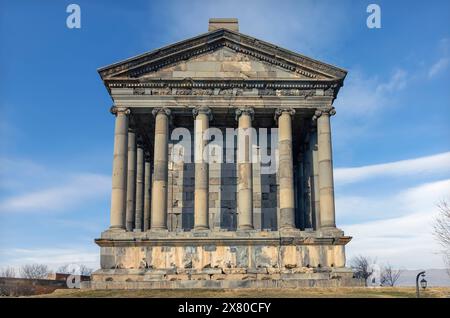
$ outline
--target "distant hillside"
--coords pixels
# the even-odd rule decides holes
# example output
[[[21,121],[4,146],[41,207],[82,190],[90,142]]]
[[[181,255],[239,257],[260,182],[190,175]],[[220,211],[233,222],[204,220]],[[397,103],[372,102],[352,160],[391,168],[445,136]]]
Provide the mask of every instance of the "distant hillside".
[[[445,269],[427,269],[425,278],[427,281],[427,285],[431,287],[432,286],[436,287],[437,286],[450,286],[450,277]],[[399,286],[415,286],[415,281],[416,275],[422,270],[404,270],[401,275],[396,285]]]

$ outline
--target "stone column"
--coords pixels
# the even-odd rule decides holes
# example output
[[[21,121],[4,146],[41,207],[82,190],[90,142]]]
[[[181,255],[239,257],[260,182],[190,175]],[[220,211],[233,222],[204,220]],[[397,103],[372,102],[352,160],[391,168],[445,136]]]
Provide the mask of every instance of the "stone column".
[[[313,209],[315,224],[314,223],[315,229],[320,228],[320,206],[319,183],[319,165],[318,156],[317,133],[317,129],[315,124],[311,133],[311,149],[312,153],[313,171],[313,185],[312,189],[313,205]]]
[[[279,223],[279,229],[295,229],[295,197],[294,190],[292,140],[292,118],[295,113],[294,109],[288,108],[280,108],[276,110],[275,116],[278,118],[278,129],[279,143],[278,147],[279,153],[279,168],[278,172],[279,184],[279,204],[280,208]]]
[[[150,228],[150,216],[151,192],[150,194],[151,188],[151,167],[150,158],[148,154],[146,154],[145,157],[145,166],[144,171],[145,169],[144,188],[144,213],[143,226],[143,230],[146,231]]]
[[[141,231],[143,228],[144,201],[144,151],[142,143],[138,142],[137,148],[136,179],[136,197],[135,230]]]
[[[170,109],[164,108],[155,108],[152,112],[155,117],[155,130],[154,153],[154,166],[153,179],[152,194],[151,217],[151,229],[158,230],[167,229],[167,203],[168,169],[168,161],[169,117],[171,113]]]
[[[126,227],[127,231],[132,231],[134,227],[135,210],[136,180],[136,145],[135,132],[130,129],[128,133],[128,161],[127,184],[127,193],[126,216]]]
[[[114,142],[114,157],[113,162],[112,185],[110,221],[110,229],[121,229],[125,230],[126,202],[127,170],[128,133],[129,119],[130,109],[119,107],[112,107],[111,112],[116,115]]]
[[[319,186],[320,208],[320,228],[335,228],[335,216],[334,193],[332,157],[331,129],[330,126],[330,117],[336,113],[334,107],[326,110],[317,110],[314,116],[317,120],[318,155],[319,175]]]
[[[247,108],[236,109],[236,120],[238,120],[238,145],[237,150],[238,172],[237,198],[238,228],[242,230],[253,229],[253,184],[252,161],[252,123],[254,112],[253,108],[245,107]]]
[[[207,144],[203,137],[205,132],[209,127],[209,122],[211,119],[211,110],[207,107],[197,107],[193,110],[193,114],[195,121],[194,129],[195,131],[194,137],[195,153],[195,175],[194,212],[194,230],[205,230],[209,228],[209,169],[209,165],[203,156],[204,150]]]

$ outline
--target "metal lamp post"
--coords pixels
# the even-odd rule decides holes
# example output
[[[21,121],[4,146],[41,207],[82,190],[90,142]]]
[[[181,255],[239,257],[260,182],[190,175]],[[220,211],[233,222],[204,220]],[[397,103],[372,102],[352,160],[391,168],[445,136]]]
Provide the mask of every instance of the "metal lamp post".
[[[420,285],[424,290],[427,286],[427,282],[424,277],[425,277],[425,271],[421,271],[423,272],[418,273],[416,277],[416,294],[417,298],[420,298],[419,280],[420,277],[422,277],[422,280],[420,280]]]

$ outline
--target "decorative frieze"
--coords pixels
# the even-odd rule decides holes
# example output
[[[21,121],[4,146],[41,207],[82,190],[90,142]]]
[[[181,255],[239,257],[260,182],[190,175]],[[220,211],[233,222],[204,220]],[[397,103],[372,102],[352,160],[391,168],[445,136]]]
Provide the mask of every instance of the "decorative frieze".
[[[219,88],[223,90],[237,88],[247,88],[251,89],[255,88],[260,89],[297,89],[301,90],[314,89],[321,89],[325,90],[324,95],[330,95],[341,86],[333,81],[320,81],[322,82],[311,81],[283,80],[279,81],[268,79],[236,80],[230,80],[216,79],[212,80],[198,79],[195,80],[191,79],[149,79],[144,81],[140,81],[129,79],[118,80],[114,79],[105,81],[105,84],[110,88],[157,88],[161,89],[182,88],[192,88],[215,89]],[[143,90],[134,90],[135,94],[140,94]]]
[[[266,88],[258,89],[255,91],[253,87],[243,88],[195,88],[191,87],[185,88],[154,88],[146,90],[142,87],[139,88],[133,88],[133,95],[144,95],[167,96],[173,95],[178,96],[240,96],[247,95],[270,96],[289,96],[302,97],[306,99],[317,95],[315,89],[284,89]]]

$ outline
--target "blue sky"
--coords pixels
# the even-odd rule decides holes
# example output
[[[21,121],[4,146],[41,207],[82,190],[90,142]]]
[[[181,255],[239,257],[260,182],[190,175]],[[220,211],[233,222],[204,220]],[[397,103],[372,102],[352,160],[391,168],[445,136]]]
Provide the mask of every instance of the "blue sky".
[[[450,3],[445,1],[226,1],[135,1],[131,4],[107,1],[0,1],[0,111],[0,266],[37,262],[47,263],[54,267],[66,263],[84,263],[98,268],[98,249],[92,240],[108,227],[114,117],[108,113],[111,101],[96,71],[100,67],[205,32],[209,17],[238,17],[241,32],[346,69],[350,72],[335,104],[338,113],[332,120],[338,225],[354,238],[347,248],[348,257],[359,254],[376,257],[380,263],[388,262],[398,267],[411,268],[444,267],[438,246],[431,235],[431,225],[438,201],[450,197],[450,89]],[[67,29],[66,24],[66,6],[75,2],[81,6],[81,29]],[[381,6],[382,29],[368,29],[366,7],[373,2]]]

